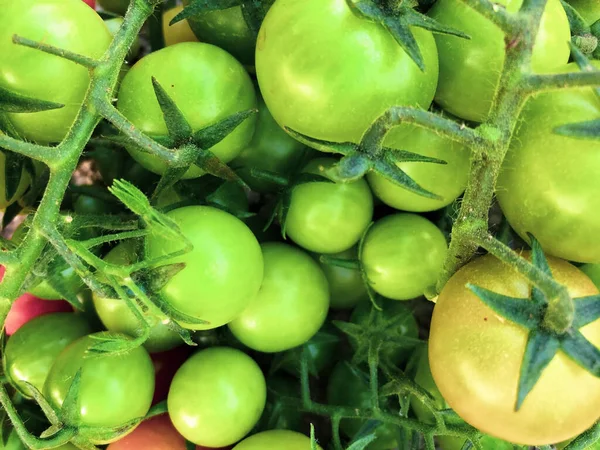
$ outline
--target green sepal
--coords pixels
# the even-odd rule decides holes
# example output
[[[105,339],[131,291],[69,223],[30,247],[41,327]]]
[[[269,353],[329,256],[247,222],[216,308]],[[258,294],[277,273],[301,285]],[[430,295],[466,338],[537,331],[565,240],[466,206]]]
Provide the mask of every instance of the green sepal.
[[[207,325],[211,324],[206,320],[198,319],[181,312],[174,308],[159,295],[149,295],[148,297],[153,304],[166,316],[173,320],[178,322],[182,322],[194,325]]]
[[[24,96],[0,87],[0,112],[17,113],[29,113],[45,111],[63,108],[64,105],[58,103],[36,99]]]
[[[101,427],[81,426],[77,427],[78,432],[78,436],[76,439],[75,444],[80,447],[82,443],[87,442],[88,446],[90,441],[113,441],[127,432],[133,427],[138,425],[143,419],[143,417],[139,417],[126,422],[116,427]],[[92,445],[91,445],[89,450],[98,448]]]
[[[582,139],[600,139],[600,119],[594,119],[594,120],[582,122],[563,125],[554,128],[554,133],[564,136]]]
[[[82,373],[81,367],[76,373],[73,378],[59,412],[59,416],[62,422],[71,425],[78,424],[80,419],[80,413],[78,405],[78,400],[81,383]]]
[[[580,366],[596,377],[600,377],[600,349],[590,342],[577,330],[571,330],[560,337],[562,351]]]
[[[61,425],[62,423],[57,413],[54,409],[49,403],[40,391],[34,386],[25,380],[20,381],[25,384],[30,392],[33,398],[41,409],[44,415],[52,425]]]
[[[595,71],[599,69],[592,64],[588,58],[581,50],[581,49],[572,43],[570,43],[571,55],[581,71]],[[597,96],[600,96],[600,88],[594,88],[594,92],[595,92]]]
[[[579,329],[590,323],[600,319],[600,294],[596,295],[574,299],[574,306],[575,310],[574,315],[573,328]]]
[[[336,181],[341,182],[353,182],[362,179],[373,167],[372,161],[364,154],[357,152],[356,153],[350,154],[344,157],[337,163],[327,170],[327,174]]]
[[[199,152],[195,162],[196,165],[208,173],[216,177],[229,181],[235,181],[243,187],[249,189],[245,182],[240,178],[238,174],[225,163],[221,161],[218,157],[209,150],[203,149],[199,149]]]
[[[491,291],[469,283],[466,287],[470,290],[486,304],[490,309],[504,317],[530,330],[538,326],[543,318],[544,308],[529,299],[511,297]]]
[[[25,160],[21,155],[11,152],[4,152],[5,160],[5,168],[4,172],[5,184],[5,197],[9,202],[15,195],[21,182]]]
[[[564,0],[560,0],[563,7],[566,13],[569,23],[572,36],[579,36],[591,33],[590,32],[590,28],[586,22],[576,9],[571,6],[568,2]]]
[[[318,450],[318,445],[315,434],[315,428],[313,423],[311,423],[310,426],[310,440],[311,450]]]
[[[168,166],[168,167],[164,174],[162,175],[158,184],[152,195],[151,201],[156,200],[163,192],[170,188],[182,178],[187,171],[189,167],[180,167]]]
[[[13,124],[8,117],[8,113],[0,111],[0,132],[2,132],[9,136],[16,138],[20,137],[18,132],[16,128]]]
[[[152,77],[152,82],[155,94],[162,112],[165,123],[170,137],[176,146],[179,146],[190,138],[192,134],[192,129],[183,114],[155,77]]]
[[[560,342],[557,337],[543,330],[538,329],[534,329],[530,331],[521,366],[519,381],[517,392],[517,399],[515,407],[515,412],[520,409],[527,396],[531,391],[541,376],[543,371],[550,363],[560,348]]]
[[[585,432],[581,434],[564,448],[564,450],[585,450],[592,447],[596,443],[600,442],[600,421],[593,426]]]
[[[295,139],[300,142],[322,152],[329,153],[336,153],[346,155],[356,152],[359,148],[359,145],[349,142],[342,142],[340,143],[316,139],[298,132],[288,127],[284,127],[284,130]]]
[[[198,346],[198,343],[194,341],[192,333],[188,330],[181,327],[178,323],[173,320],[169,320],[168,325],[167,323],[167,328],[177,333],[185,344],[193,347]]]
[[[360,261],[357,259],[347,259],[334,257],[330,255],[324,254],[319,255],[319,262],[323,264],[330,266],[344,268],[350,270],[360,270]]]
[[[241,8],[244,19],[250,30],[257,36],[263,21],[269,8],[274,2],[274,0],[246,0],[241,3]]]
[[[257,113],[258,109],[251,109],[238,112],[214,124],[201,129],[193,134],[193,139],[196,144],[202,148],[209,149],[216,145],[224,139],[248,118]]]
[[[188,19],[200,14],[212,11],[222,10],[238,6],[242,3],[243,0],[222,0],[218,1],[210,0],[191,0],[189,5],[187,6],[170,21],[169,25],[173,25],[183,20]]]
[[[373,442],[378,438],[376,431],[381,426],[382,422],[375,420],[367,420],[352,439],[347,449],[348,450],[364,450]]]
[[[40,434],[40,438],[43,439],[51,438],[64,429],[63,425],[54,424],[49,427]]]
[[[146,420],[156,416],[161,415],[168,412],[167,402],[168,401],[164,400],[160,402],[151,407],[147,414],[146,413],[145,420]]]
[[[89,336],[94,340],[99,341],[88,349],[86,355],[88,357],[92,357],[103,354],[113,354],[113,355],[126,353],[142,345],[148,338],[150,334],[150,327],[144,324],[140,327],[143,332],[134,338],[127,338],[96,335]]]
[[[186,263],[173,263],[154,268],[136,273],[133,277],[136,281],[141,281],[145,285],[148,292],[159,292],[172,278],[186,267]]]

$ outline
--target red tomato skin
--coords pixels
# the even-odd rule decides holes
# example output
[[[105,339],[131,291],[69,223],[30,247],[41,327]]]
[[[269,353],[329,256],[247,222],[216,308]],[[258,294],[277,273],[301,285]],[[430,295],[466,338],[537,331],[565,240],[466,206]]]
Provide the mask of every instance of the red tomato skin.
[[[95,9],[96,5],[96,4],[95,0],[82,0],[93,9]]]
[[[167,399],[169,388],[172,380],[180,366],[185,362],[192,352],[192,348],[187,346],[183,346],[168,351],[156,353],[150,355],[152,359],[155,369],[155,386],[154,397],[152,403],[154,405],[162,401]]]

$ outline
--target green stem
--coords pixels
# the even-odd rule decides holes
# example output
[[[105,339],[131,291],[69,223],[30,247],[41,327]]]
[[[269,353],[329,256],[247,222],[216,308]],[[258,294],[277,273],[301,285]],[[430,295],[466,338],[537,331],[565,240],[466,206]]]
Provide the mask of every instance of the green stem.
[[[524,87],[530,93],[563,89],[567,88],[584,87],[600,87],[600,70],[585,72],[574,72],[554,74],[532,74],[526,77]]]
[[[505,8],[489,0],[460,0],[464,3],[494,23],[506,33],[509,34],[514,33],[520,24],[519,19],[515,14],[508,13]]]
[[[73,62],[89,69],[92,69],[98,66],[99,61],[93,59],[64,49],[61,49],[45,43],[31,40],[14,34],[13,39],[13,43],[34,49],[53,55],[55,55]]]

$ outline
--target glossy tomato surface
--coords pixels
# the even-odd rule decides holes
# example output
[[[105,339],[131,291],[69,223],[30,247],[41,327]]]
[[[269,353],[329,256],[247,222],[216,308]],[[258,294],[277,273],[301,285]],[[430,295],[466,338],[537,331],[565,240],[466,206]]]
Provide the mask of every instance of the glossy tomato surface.
[[[184,42],[194,42],[198,41],[191,28],[188,21],[184,20],[169,26],[169,24],[172,19],[183,10],[183,6],[176,6],[163,12],[162,19],[162,27],[165,46],[169,46]]]
[[[442,24],[461,31],[470,36],[469,40],[458,37],[440,34],[435,34],[439,55],[439,83],[435,98],[436,102],[449,112],[463,119],[478,122],[484,121],[488,116],[499,81],[505,58],[505,37],[502,31],[488,20],[460,0],[438,0],[428,14]],[[548,0],[532,54],[532,67],[535,72],[550,72],[568,61],[570,53],[568,43],[570,39],[570,31],[567,16],[559,0]],[[496,0],[495,3],[506,7],[509,12],[517,12],[524,0]]]
[[[38,391],[42,391],[44,383],[52,365],[63,349],[76,340],[92,332],[92,330],[84,317],[71,312],[47,314],[37,317],[23,325],[18,331],[9,338],[5,347],[2,360],[4,372],[10,380],[11,384],[27,397],[33,397],[30,387],[26,383],[33,385]]]
[[[446,239],[440,230],[430,221],[416,214],[399,213],[384,217],[375,223],[368,232],[364,240],[362,256],[362,263],[371,287],[378,293],[388,298],[396,300],[406,300],[417,297],[423,294],[427,288],[435,284],[442,267],[447,251]]]
[[[301,184],[293,189],[290,206],[285,224],[286,235],[300,246],[310,251],[320,253],[337,253],[347,250],[355,245],[360,239],[372,219],[373,213],[373,198],[367,182],[363,179],[347,183],[338,183],[328,182],[329,178],[325,173],[338,161],[332,158],[318,158],[309,162],[302,172],[320,175],[326,180]]]
[[[262,245],[264,260],[264,278],[258,294],[243,312],[228,325],[233,334],[244,344],[252,349],[264,352],[279,352],[301,345],[310,339],[324,323],[329,307],[329,292],[326,278],[319,266],[308,254],[287,244],[277,243],[267,243]]]
[[[330,308],[335,309],[349,309],[354,307],[360,303],[368,301],[368,296],[364,280],[359,269],[346,268],[318,261],[328,281],[330,293]],[[358,260],[358,251],[357,246],[340,253],[331,255],[334,258],[345,260]],[[317,260],[321,255],[314,255]]]
[[[595,181],[600,170],[600,141],[576,139],[555,134],[554,129],[562,125],[593,120],[600,118],[600,101],[592,89],[568,89],[541,94],[528,100],[520,117],[520,122],[505,160],[497,184],[497,198],[509,223],[520,236],[528,240],[527,233],[533,234],[548,254],[568,260],[580,262],[600,262],[600,240],[596,239],[600,232],[600,197],[597,193]],[[576,64],[561,67],[560,72],[578,71]]]
[[[88,69],[68,60],[33,49],[12,43],[12,39],[15,34],[35,41],[39,41],[95,59],[100,58],[109,46],[112,36],[99,15],[80,0],[41,0],[33,2],[26,0],[1,0],[0,5],[0,53],[2,57],[0,61],[0,87],[19,94],[38,99],[63,104],[64,108],[32,113],[7,113],[8,118],[18,132],[23,138],[41,143],[58,142],[64,138],[74,121],[88,88],[90,77]]]
[[[190,206],[171,211],[167,214],[179,227],[184,236],[193,244],[194,249],[186,254],[168,260],[168,263],[185,263],[186,267],[170,279],[161,291],[164,300],[180,312],[208,322],[203,325],[181,324],[194,329],[209,329],[219,327],[233,320],[245,309],[258,293],[263,277],[263,258],[260,245],[248,227],[240,220],[230,214],[215,208],[204,206]],[[149,234],[146,240],[146,256],[150,258],[165,256],[185,248],[185,244],[180,240],[170,240],[161,233]]]
[[[293,431],[285,430],[270,430],[252,436],[244,440],[234,447],[234,450],[308,450],[311,448],[311,440],[305,435]],[[322,450],[321,446],[317,445],[317,450]]]
[[[434,380],[449,405],[465,420],[485,433],[519,444],[540,445],[558,442],[574,437],[588,428],[598,419],[600,399],[600,379],[587,372],[560,350],[545,369],[519,410],[515,412],[518,382],[528,334],[526,329],[498,315],[466,287],[467,282],[506,296],[527,298],[532,288],[524,277],[492,256],[484,256],[473,261],[458,271],[444,287],[435,306],[431,326],[429,346],[429,360]],[[599,294],[598,290],[583,272],[564,261],[549,257],[550,268],[555,279],[566,286],[571,296],[575,298]],[[581,333],[596,347],[600,347],[600,319],[581,328]]]
[[[110,336],[127,339],[127,335],[112,334],[104,332],[84,337],[72,343],[62,351],[54,363],[46,379],[43,391],[45,397],[54,408],[61,408],[74,377],[81,370],[81,381],[77,403],[80,424],[92,428],[110,428],[122,426],[135,419],[145,416],[151,405],[154,387],[154,370],[151,359],[145,349],[140,347],[118,354],[89,355],[88,349],[98,342],[93,336],[106,337]],[[105,438],[101,433],[94,436],[94,441],[100,445],[116,439]]]
[[[421,71],[384,27],[353,12],[346,0],[277,0],[268,13],[259,32],[256,54],[256,71],[262,94],[269,109],[279,124],[315,138],[339,142],[358,142],[375,119],[392,106],[410,105],[428,108],[433,98],[438,80],[438,63],[436,46],[431,32],[418,28],[412,29],[424,60],[425,72]]]
[[[142,333],[142,325],[126,303],[121,298],[104,298],[94,291],[93,302],[98,316],[108,331],[123,333],[135,337]],[[149,339],[143,345],[150,352],[162,352],[183,344],[183,342],[178,334],[163,323],[164,316],[155,310],[155,315],[151,319],[156,323],[151,327]],[[105,262],[118,265],[128,265],[137,262],[138,256],[136,252],[134,241],[123,241],[111,250],[104,258]]]
[[[211,447],[227,446],[235,443],[247,435],[259,420],[266,404],[266,383],[261,370],[254,360],[241,351],[225,347],[213,347],[197,353],[187,360],[178,371],[171,385],[168,398],[168,408],[170,417],[176,429],[187,439],[196,444]]]
[[[220,121],[236,113],[256,108],[256,97],[252,81],[242,65],[224,50],[209,44],[194,42],[185,42],[161,49],[146,56],[133,65],[122,81],[117,107],[139,130],[153,137],[163,137],[167,135],[167,128],[151,82],[154,76],[183,114],[194,132]],[[247,119],[228,136],[210,149],[218,158],[225,162],[231,161],[249,144],[254,132],[256,118],[252,116]],[[162,175],[166,169],[165,163],[156,157],[131,147],[129,151],[134,159],[147,169]],[[185,173],[185,178],[194,178],[204,174],[200,168],[193,166]]]

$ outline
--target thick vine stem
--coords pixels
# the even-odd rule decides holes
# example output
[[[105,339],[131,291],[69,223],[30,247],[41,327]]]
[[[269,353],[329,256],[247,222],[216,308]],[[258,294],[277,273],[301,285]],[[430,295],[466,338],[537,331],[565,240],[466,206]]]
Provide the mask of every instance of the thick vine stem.
[[[573,88],[580,87],[600,87],[600,69],[593,71],[586,71],[543,75],[533,74],[526,77],[524,88],[530,93],[563,89],[569,87]]]
[[[0,147],[6,150],[23,155],[43,163],[49,166],[56,163],[59,159],[59,155],[56,155],[55,148],[47,146],[37,145],[19,140],[1,133],[0,134]]]

